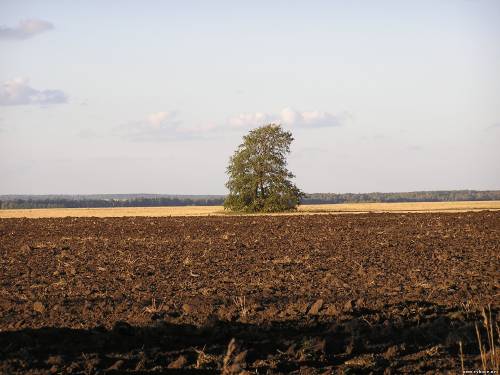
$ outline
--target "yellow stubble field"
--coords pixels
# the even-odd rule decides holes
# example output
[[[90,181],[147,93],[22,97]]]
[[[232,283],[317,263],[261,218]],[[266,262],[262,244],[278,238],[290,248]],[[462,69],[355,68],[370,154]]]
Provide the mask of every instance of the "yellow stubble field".
[[[108,208],[66,208],[44,209],[22,209],[0,210],[0,218],[46,218],[69,217],[135,217],[198,216],[221,215],[231,215],[220,206],[182,206],[180,207],[130,207]],[[432,202],[404,203],[362,203],[338,204],[301,205],[298,211],[284,214],[286,215],[315,214],[338,214],[353,213],[384,212],[457,212],[492,210],[500,210],[500,201],[465,201],[461,202]]]

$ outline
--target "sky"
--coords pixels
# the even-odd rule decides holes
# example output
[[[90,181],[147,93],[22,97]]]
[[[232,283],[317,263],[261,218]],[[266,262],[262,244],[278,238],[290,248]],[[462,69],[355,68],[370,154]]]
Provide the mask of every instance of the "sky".
[[[226,194],[226,168],[230,156],[250,129],[275,121],[295,135],[287,165],[296,176],[295,183],[306,192],[385,192],[464,189],[500,189],[500,0],[386,1],[105,1],[48,1],[0,0],[0,194],[81,194],[114,193]]]

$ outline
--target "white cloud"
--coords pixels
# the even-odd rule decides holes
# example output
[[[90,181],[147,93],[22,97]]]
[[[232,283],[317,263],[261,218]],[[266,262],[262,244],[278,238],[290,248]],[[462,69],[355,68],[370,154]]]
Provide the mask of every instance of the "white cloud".
[[[264,125],[268,123],[277,123],[294,127],[312,128],[337,126],[341,125],[342,116],[320,111],[300,111],[287,107],[282,110],[277,114],[268,114],[259,112],[253,113],[246,113],[240,114],[229,119],[229,125],[236,127],[255,127]]]
[[[137,141],[159,141],[171,139],[189,139],[203,137],[216,133],[221,130],[229,128],[227,125],[223,126],[211,122],[207,122],[202,124],[190,125],[185,125],[178,117],[178,111],[163,111],[152,113],[146,116],[142,120],[130,122],[114,128],[114,134],[126,139]]]
[[[240,114],[229,119],[229,125],[240,128],[252,127],[267,124],[265,123],[273,122],[273,118],[269,115],[264,113],[258,112],[256,113],[246,113]]]
[[[14,27],[8,27],[0,26],[0,39],[21,40],[29,38],[46,31],[53,29],[53,25],[49,22],[43,20],[35,19],[29,19],[20,21],[18,25]]]
[[[63,91],[51,89],[49,90],[38,90],[29,86],[29,80],[22,78],[18,78],[16,79],[10,80],[3,82],[0,86],[0,106],[21,105],[43,105],[65,103],[67,100],[67,96]]]
[[[207,122],[203,124],[189,125],[184,124],[179,120],[175,111],[167,111],[155,112],[145,116],[143,120],[135,121],[127,123],[115,128],[114,134],[126,139],[137,141],[159,141],[173,139],[190,139],[202,137],[216,136],[228,131],[244,130],[264,125],[270,123],[277,123],[298,128],[307,128],[339,126],[346,114],[337,116],[327,112],[315,111],[297,111],[290,108],[286,108],[277,114],[269,114],[261,112],[251,113],[243,113],[230,118],[224,123],[219,123]]]
[[[315,127],[325,127],[340,126],[340,120],[339,116],[334,115],[327,112],[317,111],[307,111],[299,112],[289,108],[285,108],[281,113],[281,117],[284,123],[292,126]]]

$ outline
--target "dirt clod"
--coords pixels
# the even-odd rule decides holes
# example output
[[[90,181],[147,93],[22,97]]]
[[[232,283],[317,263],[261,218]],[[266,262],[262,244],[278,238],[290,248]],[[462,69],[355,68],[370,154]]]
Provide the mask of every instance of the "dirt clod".
[[[335,305],[330,305],[325,311],[325,315],[330,316],[335,316],[339,314],[339,312]]]
[[[352,313],[354,310],[355,305],[355,301],[351,300],[349,300],[344,304],[343,309],[343,311],[346,313]]]
[[[106,370],[110,371],[115,370],[119,370],[123,368],[125,363],[125,361],[123,360],[118,360]]]
[[[22,254],[26,254],[26,255],[30,253],[31,249],[31,247],[29,245],[25,244],[20,247],[20,251]]]
[[[183,304],[182,307],[182,311],[186,314],[190,314],[193,310],[193,306],[189,304]]]
[[[50,365],[61,365],[63,362],[63,358],[60,356],[49,356],[49,357],[46,362]]]
[[[317,315],[322,307],[323,305],[323,300],[321,299],[317,299],[310,308],[308,312],[308,314],[313,315]]]
[[[184,367],[187,363],[187,359],[185,356],[181,355],[178,358],[171,362],[168,366],[168,368],[173,369],[180,369]]]
[[[39,301],[37,301],[33,303],[33,309],[34,311],[39,313],[43,313],[45,312],[45,308],[43,304]]]

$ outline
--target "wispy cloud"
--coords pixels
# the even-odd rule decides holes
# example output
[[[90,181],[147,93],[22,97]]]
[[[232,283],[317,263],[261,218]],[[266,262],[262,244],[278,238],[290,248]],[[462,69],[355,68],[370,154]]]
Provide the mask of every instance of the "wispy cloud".
[[[308,111],[300,111],[289,107],[282,109],[279,113],[269,114],[260,112],[252,113],[242,113],[229,119],[229,125],[242,128],[261,126],[271,122],[278,123],[292,127],[311,128],[329,127],[340,126],[345,116],[346,115],[335,115],[331,113],[316,110]]]
[[[29,19],[20,21],[18,25],[14,27],[10,27],[0,26],[0,39],[18,40],[22,40],[27,39],[54,28],[53,24],[49,22],[43,20],[37,19]]]
[[[271,123],[278,123],[297,128],[314,128],[340,126],[347,115],[334,115],[327,112],[315,111],[297,111],[290,108],[285,108],[278,114],[268,114],[260,112],[252,113],[244,113],[230,117],[227,121],[220,123],[208,122],[192,126],[184,124],[180,119],[177,111],[164,111],[151,113],[138,121],[132,121],[115,128],[113,134],[132,141],[160,141],[172,139],[184,139],[203,138],[220,135],[229,132],[245,130]]]
[[[175,111],[165,111],[148,114],[143,120],[133,121],[119,126],[114,129],[114,135],[117,135],[123,138],[135,141],[146,141],[163,140],[174,137],[180,132],[180,127],[181,123]]]
[[[67,96],[63,91],[55,89],[41,90],[35,89],[29,86],[29,80],[22,78],[18,78],[16,79],[10,80],[3,82],[0,86],[0,106],[25,105],[44,105],[65,103],[67,100]]]

